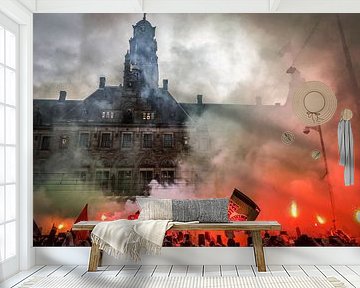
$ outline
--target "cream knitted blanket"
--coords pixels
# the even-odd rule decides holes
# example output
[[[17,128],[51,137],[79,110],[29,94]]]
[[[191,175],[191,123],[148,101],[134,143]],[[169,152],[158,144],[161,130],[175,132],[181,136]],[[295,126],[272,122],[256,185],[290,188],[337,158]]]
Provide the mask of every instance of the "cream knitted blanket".
[[[129,257],[135,261],[140,261],[140,253],[142,250],[147,254],[155,255],[160,253],[160,251],[166,231],[172,227],[173,223],[168,220],[126,220],[123,219],[109,222],[102,222],[96,225],[92,232],[91,237],[93,243],[99,245],[100,249],[104,251],[108,254],[117,258],[124,256]]]

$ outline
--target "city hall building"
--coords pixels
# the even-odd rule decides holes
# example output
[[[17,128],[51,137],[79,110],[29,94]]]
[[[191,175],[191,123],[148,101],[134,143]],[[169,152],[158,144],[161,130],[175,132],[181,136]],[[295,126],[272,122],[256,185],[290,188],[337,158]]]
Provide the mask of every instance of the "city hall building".
[[[252,110],[261,107],[272,110],[281,105],[262,105],[258,98],[256,105],[237,105],[203,104],[202,95],[198,95],[193,103],[178,103],[168,90],[168,80],[164,79],[159,87],[157,44],[155,37],[155,29],[145,17],[133,26],[133,37],[129,40],[130,48],[125,54],[123,83],[117,86],[107,86],[105,77],[100,77],[97,89],[90,95],[82,100],[66,100],[66,91],[60,91],[58,99],[54,100],[42,99],[34,99],[34,186],[52,185],[60,189],[66,185],[78,185],[79,189],[102,189],[104,195],[121,196],[147,195],[150,181],[154,179],[159,183],[165,185],[173,184],[190,185],[194,188],[202,180],[196,166],[207,167],[206,162],[211,160],[210,149],[209,127],[199,117],[205,111],[215,110],[224,115],[235,112],[239,115],[253,115]],[[186,167],[182,167],[181,162],[188,159]]]

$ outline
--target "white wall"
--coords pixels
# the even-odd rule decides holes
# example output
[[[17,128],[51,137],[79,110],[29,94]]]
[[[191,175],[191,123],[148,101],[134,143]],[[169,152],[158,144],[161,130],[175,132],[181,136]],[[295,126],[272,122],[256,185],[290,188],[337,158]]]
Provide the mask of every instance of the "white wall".
[[[20,155],[22,163],[20,174],[21,211],[20,218],[20,236],[21,240],[20,251],[21,269],[27,269],[35,263],[35,255],[37,264],[86,264],[89,251],[89,248],[32,248],[32,134],[32,13],[40,13],[73,12],[84,13],[89,12],[118,13],[167,12],[171,13],[180,12],[198,12],[207,13],[214,12],[218,13],[225,12],[237,13],[256,12],[303,12],[307,13],[326,12],[343,12],[360,13],[360,1],[356,0],[218,0],[60,0],[1,0],[0,11],[21,25],[20,29],[21,49],[20,53],[21,63],[21,96],[21,140]],[[162,256],[158,257],[145,257],[143,263],[161,264],[253,264],[253,256],[251,248],[164,248]],[[360,264],[360,248],[309,248],[291,247],[293,248],[269,248],[265,249],[268,264]],[[111,257],[104,257],[105,264],[115,263]]]
[[[61,12],[78,13],[141,13],[145,12],[154,13],[255,13],[279,12],[282,13],[360,13],[360,1],[356,0],[259,0],[164,0],[18,0],[34,12],[43,13]]]
[[[141,264],[146,265],[247,265],[254,265],[254,260],[253,248],[248,247],[209,247],[205,248],[189,247],[180,247],[174,248],[164,247],[161,252],[161,256],[142,256]],[[356,247],[348,247],[344,248],[338,247],[291,247],[287,248],[281,247],[267,247],[265,251],[266,265],[273,265],[351,265],[360,264],[360,248]],[[43,264],[72,265],[87,265],[90,248],[82,247],[65,248],[61,247],[54,248],[44,247],[40,247],[36,249],[36,264]],[[118,260],[104,254],[102,265],[116,265],[135,264],[127,259]]]
[[[19,97],[20,101],[18,108],[20,113],[19,146],[20,159],[19,172],[19,199],[21,199],[18,208],[18,215],[19,223],[18,227],[19,235],[19,247],[18,256],[19,254],[20,267],[12,263],[6,263],[1,276],[5,278],[17,272],[18,268],[23,269],[28,269],[35,264],[35,251],[32,247],[32,183],[32,87],[32,18],[33,14],[28,8],[16,1],[10,0],[1,0],[0,7],[0,13],[9,18],[19,25]]]

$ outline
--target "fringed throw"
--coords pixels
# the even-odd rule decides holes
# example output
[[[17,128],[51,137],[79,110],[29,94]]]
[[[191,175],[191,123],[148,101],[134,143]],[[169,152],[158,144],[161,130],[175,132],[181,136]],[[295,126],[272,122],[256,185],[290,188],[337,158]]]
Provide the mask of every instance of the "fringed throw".
[[[166,231],[174,224],[168,220],[147,220],[143,221],[137,220],[126,220],[123,219],[109,222],[102,222],[96,225],[92,232],[91,237],[92,241],[99,246],[99,248],[115,258],[119,258],[123,256],[130,258],[135,261],[140,261],[140,252],[144,252],[145,254],[154,255],[159,254],[162,246]]]

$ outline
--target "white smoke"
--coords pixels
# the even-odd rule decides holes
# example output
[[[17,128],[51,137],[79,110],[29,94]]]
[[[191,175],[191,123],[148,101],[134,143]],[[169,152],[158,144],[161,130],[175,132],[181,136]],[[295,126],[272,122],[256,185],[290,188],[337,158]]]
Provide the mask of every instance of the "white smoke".
[[[196,197],[195,192],[194,194],[195,188],[194,184],[187,184],[185,180],[177,180],[172,184],[162,184],[158,183],[158,181],[154,179],[149,184],[150,192],[149,192],[151,197],[155,198],[164,199],[191,199]]]

